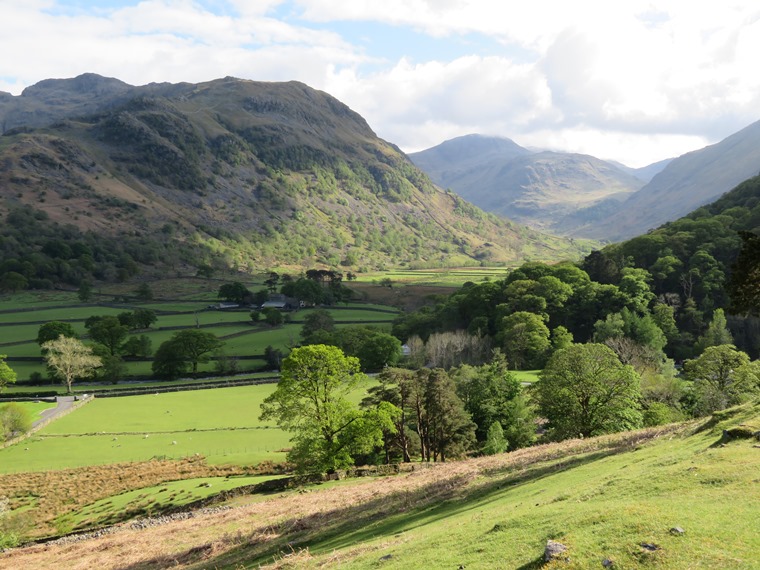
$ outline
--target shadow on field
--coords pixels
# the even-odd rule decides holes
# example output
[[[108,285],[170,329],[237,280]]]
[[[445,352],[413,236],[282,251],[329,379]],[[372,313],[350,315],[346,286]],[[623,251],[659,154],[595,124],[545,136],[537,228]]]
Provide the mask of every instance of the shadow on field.
[[[153,570],[179,564],[200,568],[233,567],[244,564],[252,567],[273,562],[290,554],[301,552],[307,556],[323,554],[358,545],[366,541],[388,538],[480,507],[489,502],[499,500],[501,494],[507,490],[629,450],[631,446],[617,446],[608,449],[553,461],[550,465],[540,464],[490,473],[490,482],[470,488],[471,474],[444,477],[424,487],[409,491],[401,491],[352,506],[298,518],[294,517],[265,528],[259,527],[247,536],[219,537],[215,543],[199,546],[171,556],[163,556],[126,567],[125,570]],[[540,567],[540,557],[518,568],[529,570]],[[535,536],[536,548],[542,552],[547,536]]]

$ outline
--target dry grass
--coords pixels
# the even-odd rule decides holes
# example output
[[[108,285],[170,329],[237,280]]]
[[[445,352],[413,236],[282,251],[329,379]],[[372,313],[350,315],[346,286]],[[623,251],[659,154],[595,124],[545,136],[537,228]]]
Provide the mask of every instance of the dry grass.
[[[12,550],[0,556],[0,568],[127,568],[131,570],[146,570],[170,567],[187,568],[203,568],[213,559],[213,566],[237,567],[256,557],[270,557],[272,569],[312,567],[311,555],[303,547],[311,537],[354,529],[385,516],[422,508],[448,499],[475,493],[529,476],[532,469],[556,471],[563,469],[575,459],[588,454],[613,453],[629,449],[664,435],[686,429],[682,426],[666,426],[594,439],[569,441],[526,449],[512,453],[438,465],[430,469],[416,469],[410,473],[364,481],[352,481],[337,485],[278,495],[266,500],[212,514],[207,514],[139,531],[122,524],[122,530],[96,539],[65,545],[39,545]],[[366,547],[359,545],[335,555],[343,558]],[[330,564],[321,557],[320,564]]]
[[[145,462],[116,464],[56,471],[8,474],[0,475],[0,497],[9,497],[11,509],[30,507],[26,512],[31,524],[30,538],[48,536],[56,533],[55,518],[96,501],[128,490],[156,485],[164,482],[201,477],[251,474],[252,470],[236,466],[209,466],[201,456],[182,460],[153,460]]]

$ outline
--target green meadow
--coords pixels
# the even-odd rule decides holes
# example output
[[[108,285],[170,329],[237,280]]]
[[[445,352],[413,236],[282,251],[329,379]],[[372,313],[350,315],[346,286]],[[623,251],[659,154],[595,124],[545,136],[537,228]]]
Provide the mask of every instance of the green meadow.
[[[459,286],[468,281],[475,282],[503,279],[512,268],[506,267],[463,267],[461,268],[426,269],[396,269],[387,271],[362,273],[357,275],[357,281],[368,283],[378,283],[385,279],[390,279],[393,283],[435,286]]]
[[[760,535],[757,531],[760,496],[757,488],[760,458],[755,437],[724,438],[722,430],[740,426],[760,426],[760,403],[721,412],[710,420],[634,433],[578,440],[440,467],[426,485],[416,488],[410,475],[408,488],[384,495],[378,486],[378,500],[367,499],[330,512],[330,519],[281,536],[276,544],[252,545],[206,561],[207,567],[253,568],[290,557],[291,567],[329,567],[332,561],[340,561],[340,567],[355,569],[458,568],[503,568],[530,570],[557,568],[580,570],[603,567],[682,569],[698,568],[747,569],[760,567]],[[547,540],[559,541],[569,549],[561,561],[545,564],[542,557]]]
[[[157,321],[151,329],[132,333],[138,335],[146,335],[151,341],[153,350],[181,329],[199,326],[224,341],[223,354],[229,358],[248,357],[237,361],[238,371],[248,372],[260,369],[265,363],[262,358],[254,359],[249,357],[262,356],[268,345],[286,352],[299,341],[302,322],[313,309],[307,309],[286,313],[286,321],[282,326],[272,327],[263,322],[252,323],[249,310],[224,311],[208,309],[208,301],[161,301],[116,307],[96,305],[83,306],[72,294],[62,293],[59,302],[41,300],[36,305],[29,294],[15,296],[18,300],[15,308],[23,307],[24,311],[14,312],[8,302],[0,303],[0,353],[9,357],[40,358],[39,361],[12,361],[8,364],[16,371],[19,380],[25,380],[35,373],[45,374],[46,370],[41,358],[40,348],[35,340],[41,323],[57,320],[68,321],[79,335],[85,336],[84,320],[91,316],[116,315],[139,306],[157,311]],[[352,324],[366,324],[387,330],[397,313],[387,307],[365,303],[354,303],[325,309],[333,316],[337,326]],[[151,377],[151,363],[126,361],[128,376]],[[216,363],[212,361],[199,366],[200,372],[213,373],[216,369]],[[47,385],[39,389],[50,389]],[[67,303],[72,306],[61,307]]]
[[[0,473],[54,470],[115,463],[147,461],[153,458],[177,459],[199,455],[206,457],[209,464],[253,465],[266,461],[277,463],[285,461],[285,451],[289,446],[289,435],[272,424],[259,422],[261,402],[276,389],[276,383],[249,386],[209,389],[109,398],[96,398],[73,412],[54,421],[22,442],[0,451]],[[372,380],[368,379],[358,387],[352,398],[358,402],[364,395]]]
[[[75,530],[104,526],[137,516],[148,516],[158,514],[168,509],[176,509],[225,491],[229,491],[240,487],[253,485],[277,478],[272,476],[230,476],[226,477],[206,477],[167,482],[159,485],[132,490],[99,500],[75,512],[64,515],[67,523]]]

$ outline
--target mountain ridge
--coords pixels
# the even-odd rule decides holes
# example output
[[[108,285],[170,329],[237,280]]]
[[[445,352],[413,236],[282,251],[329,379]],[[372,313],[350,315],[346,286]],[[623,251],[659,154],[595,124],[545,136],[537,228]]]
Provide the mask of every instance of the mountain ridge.
[[[0,121],[6,130],[0,140],[2,216],[21,206],[46,213],[50,220],[122,239],[156,235],[158,264],[175,254],[166,251],[168,243],[188,249],[180,256],[192,264],[220,265],[244,271],[280,266],[307,267],[318,265],[358,270],[393,266],[426,267],[516,262],[526,258],[556,259],[581,252],[580,244],[547,236],[483,212],[453,194],[435,187],[396,146],[378,138],[364,118],[333,97],[299,82],[271,83],[225,78],[197,84],[153,84],[133,88],[118,80],[87,74],[71,80],[49,80],[28,88],[22,95],[0,102]]]
[[[550,151],[532,151],[519,146],[510,139],[477,135],[468,135],[446,141],[433,148],[409,155],[411,159],[440,185],[452,189],[467,200],[482,208],[536,228],[558,234],[571,233],[577,224],[572,221],[583,215],[585,209],[598,208],[600,204],[620,202],[645,184],[633,171],[588,155]]]
[[[669,221],[675,220],[704,205],[712,202],[744,181],[760,173],[760,120],[717,143],[675,158],[645,186],[625,202],[621,210],[582,234],[587,237],[608,239],[616,241],[642,234]]]

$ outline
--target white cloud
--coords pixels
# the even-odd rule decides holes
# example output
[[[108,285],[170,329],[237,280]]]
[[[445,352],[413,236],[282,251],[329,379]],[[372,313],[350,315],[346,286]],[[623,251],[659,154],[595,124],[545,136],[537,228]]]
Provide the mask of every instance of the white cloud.
[[[488,0],[189,0],[141,0],[122,8],[62,9],[56,0],[1,0],[0,18],[6,25],[0,39],[0,51],[11,56],[0,59],[0,89],[17,93],[24,87],[47,77],[70,77],[90,70],[138,85],[154,81],[203,81],[228,75],[257,80],[298,80],[333,94],[363,115],[379,135],[410,151],[434,145],[447,138],[474,132],[507,136],[522,144],[576,150],[632,163],[669,157],[716,141],[760,118],[760,78],[755,69],[760,46],[760,7],[746,0],[686,1],[535,0],[521,4]],[[412,46],[397,46],[391,36],[354,46],[331,25],[336,22],[381,23],[424,37],[447,43],[447,57],[421,57]],[[408,51],[402,58],[381,52],[385,43]],[[467,45],[487,45],[487,50],[468,52]]]

